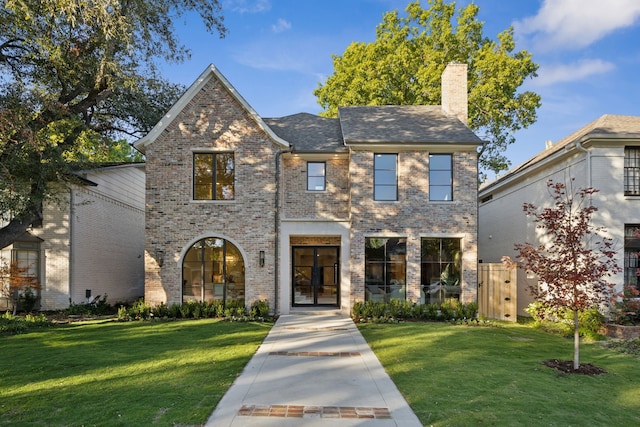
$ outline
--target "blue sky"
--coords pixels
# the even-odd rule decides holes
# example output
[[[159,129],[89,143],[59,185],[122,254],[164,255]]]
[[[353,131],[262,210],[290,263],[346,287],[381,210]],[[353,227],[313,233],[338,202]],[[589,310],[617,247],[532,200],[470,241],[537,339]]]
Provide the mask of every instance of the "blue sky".
[[[492,38],[512,24],[515,28],[516,50],[527,50],[533,54],[533,60],[540,65],[537,78],[527,81],[522,89],[535,91],[542,96],[542,105],[538,112],[538,120],[533,126],[516,134],[516,142],[506,151],[513,167],[543,150],[547,140],[557,141],[604,114],[640,115],[640,0],[474,0],[480,9],[478,19],[484,22],[484,35]],[[224,17],[229,33],[223,40],[206,32],[197,17],[188,17],[179,22],[176,29],[183,43],[191,49],[191,59],[181,64],[164,67],[163,74],[172,81],[190,85],[210,63],[215,64],[261,117],[278,117],[301,112],[317,113],[321,110],[312,91],[333,72],[332,54],[341,55],[352,41],[368,42],[375,40],[375,30],[385,12],[397,9],[402,13],[410,0],[222,0]],[[471,0],[457,0],[456,6],[465,6]],[[428,7],[428,1],[422,0],[422,7]]]

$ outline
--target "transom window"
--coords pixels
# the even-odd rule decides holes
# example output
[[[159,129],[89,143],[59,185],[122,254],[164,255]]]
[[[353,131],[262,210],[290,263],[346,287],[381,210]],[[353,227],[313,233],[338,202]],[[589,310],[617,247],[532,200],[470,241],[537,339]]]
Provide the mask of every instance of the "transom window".
[[[421,241],[421,276],[422,294],[424,298],[424,303],[440,303],[449,298],[459,299],[461,290],[461,241],[457,238],[423,238]]]
[[[367,238],[365,242],[365,301],[369,301],[388,302],[392,299],[406,300],[406,238]]]
[[[326,188],[326,162],[307,162],[307,191],[324,191]]]
[[[374,154],[374,200],[379,201],[394,201],[398,200],[398,189],[397,166],[397,154]]]
[[[431,154],[429,157],[429,199],[432,201],[450,201],[453,199],[452,192],[453,194],[452,186],[453,182],[452,159],[452,154]]]
[[[640,195],[640,147],[625,147],[624,170],[624,195]]]
[[[218,153],[194,153],[193,170],[193,196],[194,200],[233,200],[235,196],[234,185],[234,174],[235,166],[233,153],[225,152]]]

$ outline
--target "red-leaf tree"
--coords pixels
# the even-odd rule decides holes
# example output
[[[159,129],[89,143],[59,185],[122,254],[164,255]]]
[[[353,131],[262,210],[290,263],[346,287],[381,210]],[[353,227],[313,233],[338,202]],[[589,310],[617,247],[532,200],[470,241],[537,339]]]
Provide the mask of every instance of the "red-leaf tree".
[[[553,206],[540,209],[530,203],[524,203],[523,209],[527,216],[533,217],[537,229],[541,235],[541,243],[537,246],[527,243],[514,245],[519,259],[519,267],[537,275],[541,285],[528,287],[535,300],[552,309],[569,309],[573,311],[574,323],[574,347],[573,370],[579,369],[579,330],[578,313],[592,307],[612,303],[617,296],[614,288],[615,284],[609,282],[610,277],[621,271],[615,260],[616,252],[613,248],[613,239],[604,236],[606,228],[591,224],[592,215],[598,210],[590,203],[591,196],[599,191],[592,188],[580,189],[575,192],[569,191],[566,184],[548,180],[547,186],[554,202]]]

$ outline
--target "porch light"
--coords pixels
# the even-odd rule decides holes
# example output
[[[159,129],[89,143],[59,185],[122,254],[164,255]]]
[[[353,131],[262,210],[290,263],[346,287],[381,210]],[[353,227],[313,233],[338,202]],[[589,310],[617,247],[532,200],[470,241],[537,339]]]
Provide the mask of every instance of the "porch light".
[[[264,250],[260,250],[259,253],[259,263],[260,267],[264,267],[265,263],[265,252]]]
[[[164,263],[164,251],[162,250],[156,249],[155,252],[155,258],[157,262],[159,267],[162,267]]]

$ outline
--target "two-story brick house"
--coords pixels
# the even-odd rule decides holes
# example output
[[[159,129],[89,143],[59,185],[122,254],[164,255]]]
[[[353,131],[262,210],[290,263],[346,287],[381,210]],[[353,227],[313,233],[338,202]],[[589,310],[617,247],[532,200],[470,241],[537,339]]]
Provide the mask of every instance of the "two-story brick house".
[[[405,299],[419,303],[436,302],[448,297],[475,302],[477,283],[477,146],[483,142],[467,128],[466,64],[450,64],[443,75],[443,106],[389,106],[340,108],[338,118],[324,118],[305,113],[279,118],[261,118],[215,67],[210,65],[150,133],[135,144],[146,156],[146,300],[152,303],[180,303],[187,300],[244,299],[246,304],[266,298],[275,312],[285,314],[295,307],[336,307],[347,314],[355,301]]]

